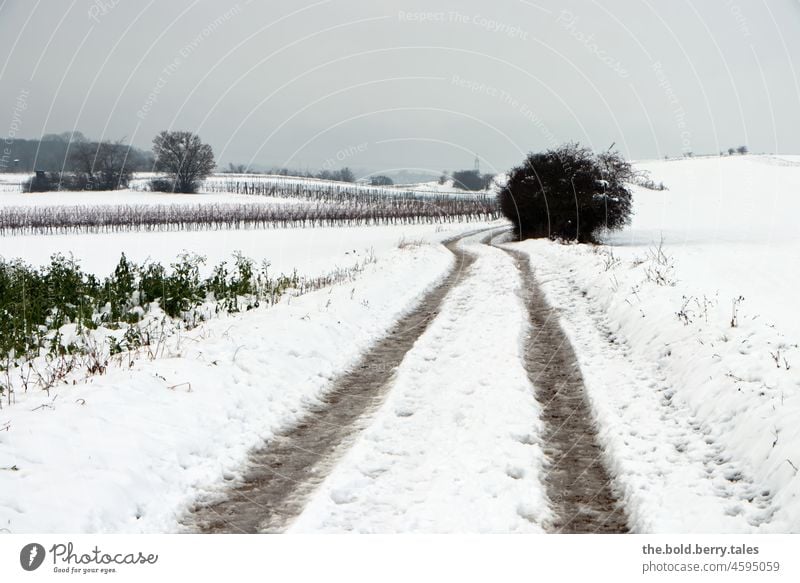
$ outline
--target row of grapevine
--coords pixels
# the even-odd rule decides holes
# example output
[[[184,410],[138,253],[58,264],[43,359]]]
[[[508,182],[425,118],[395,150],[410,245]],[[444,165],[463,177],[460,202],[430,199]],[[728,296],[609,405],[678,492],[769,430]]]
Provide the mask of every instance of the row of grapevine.
[[[426,199],[379,198],[371,202],[349,200],[336,203],[328,202],[277,205],[258,203],[157,204],[33,206],[14,206],[0,207],[0,235],[27,234],[98,233],[130,231],[218,230],[225,229],[354,226],[412,224],[427,224],[491,220],[498,217],[494,200],[448,198]]]
[[[370,186],[359,184],[341,183],[319,180],[301,180],[289,178],[261,176],[247,177],[231,177],[217,176],[205,181],[202,188],[203,192],[218,193],[227,193],[288,198],[327,202],[353,202],[374,203],[385,199],[404,200],[441,201],[450,199],[493,200],[493,194],[483,192],[477,193],[470,192],[441,194],[433,192],[429,193],[399,188]]]

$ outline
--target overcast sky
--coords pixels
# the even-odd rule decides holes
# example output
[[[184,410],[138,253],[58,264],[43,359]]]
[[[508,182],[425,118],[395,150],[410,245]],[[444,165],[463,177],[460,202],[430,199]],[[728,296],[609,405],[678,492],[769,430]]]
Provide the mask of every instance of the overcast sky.
[[[752,151],[800,153],[800,0],[632,0],[624,1],[430,0],[366,2],[362,0],[0,0],[0,133],[29,137],[78,129],[93,138],[126,139],[146,149],[157,132],[168,128],[193,130],[212,145],[219,161],[316,169],[346,166],[373,172],[412,168],[436,171],[470,168],[477,152],[484,171],[504,170],[520,161],[524,153],[574,139],[601,149],[615,143],[625,155],[639,159],[692,152],[709,153],[746,143]]]

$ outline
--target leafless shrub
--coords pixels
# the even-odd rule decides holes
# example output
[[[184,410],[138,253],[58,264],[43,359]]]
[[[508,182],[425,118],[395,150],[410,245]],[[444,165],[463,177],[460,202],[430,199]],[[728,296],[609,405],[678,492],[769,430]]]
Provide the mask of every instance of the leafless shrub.
[[[419,238],[414,240],[408,239],[403,235],[397,245],[397,248],[402,250],[409,249],[417,248],[421,246],[428,245],[428,242],[423,239],[424,238]]]
[[[603,257],[602,261],[603,265],[604,271],[609,271],[617,267],[622,262],[619,258],[615,256],[613,249],[608,249],[607,251],[600,253]]]
[[[740,304],[745,300],[744,296],[740,295],[732,300],[732,313],[730,322],[730,326],[733,328],[738,327],[739,322],[738,315]]]
[[[647,260],[649,264],[645,270],[645,274],[646,280],[661,286],[674,286],[678,283],[673,277],[674,265],[672,258],[665,253],[663,247],[663,237],[657,246],[651,247],[648,252],[648,256]]]
[[[692,297],[690,296],[688,297],[684,295],[682,298],[682,303],[681,307],[676,314],[679,320],[686,326],[690,325],[693,321],[694,314],[689,307]]]
[[[659,191],[669,190],[662,181],[657,183],[652,179],[647,171],[638,171],[634,174],[632,182],[637,185],[648,190]]]

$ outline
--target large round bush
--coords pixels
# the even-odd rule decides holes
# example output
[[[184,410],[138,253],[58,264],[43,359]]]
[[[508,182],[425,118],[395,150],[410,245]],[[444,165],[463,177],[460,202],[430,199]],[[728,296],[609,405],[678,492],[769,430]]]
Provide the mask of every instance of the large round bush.
[[[604,229],[618,229],[629,223],[632,210],[632,196],[628,184],[635,176],[632,167],[618,152],[610,151],[596,154],[574,142],[548,151],[529,154],[523,164],[511,170],[508,182],[498,195],[501,212],[514,223],[516,234],[520,239],[545,237],[586,242],[594,241],[597,234]]]

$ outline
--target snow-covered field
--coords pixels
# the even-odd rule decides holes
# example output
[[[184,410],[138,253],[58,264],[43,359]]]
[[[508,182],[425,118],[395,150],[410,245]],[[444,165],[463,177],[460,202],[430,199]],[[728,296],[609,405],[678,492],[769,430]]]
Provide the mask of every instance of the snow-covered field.
[[[217,203],[282,204],[303,204],[303,200],[295,198],[284,198],[225,193],[179,194],[142,192],[129,190],[101,191],[29,193],[14,192],[10,193],[0,193],[0,211],[8,207],[43,206],[62,206],[77,207],[81,206],[164,205],[183,205],[194,206],[198,204]]]
[[[298,177],[257,173],[249,174],[217,173],[208,177],[201,186],[200,192],[204,200],[213,193],[217,193],[232,184],[255,184],[281,187],[338,188],[353,192],[394,194],[412,192],[422,195],[436,195],[443,194],[462,197],[469,197],[486,194],[486,192],[473,193],[454,187],[452,178],[441,184],[437,181],[376,187],[364,182],[341,182],[309,177]],[[132,202],[139,202],[135,195],[148,194],[149,183],[152,179],[163,176],[157,173],[137,172],[130,181],[130,190],[109,192],[65,193],[41,193],[35,194],[37,200],[48,200],[50,196],[57,197],[64,196],[67,200],[78,199],[82,196],[88,196],[95,204],[105,204],[92,195],[104,198],[112,195],[112,200],[122,200],[126,195]],[[0,205],[5,204],[6,196],[13,194],[22,195],[22,184],[33,175],[25,173],[0,173],[0,201]],[[236,201],[236,195],[222,192],[222,201]],[[191,195],[178,195],[176,202],[192,199]],[[495,184],[501,184],[505,177],[499,174],[495,179]],[[29,193],[22,197],[26,201],[32,197]],[[166,195],[160,194],[161,199],[165,200]]]
[[[438,180],[420,183],[398,184],[386,186],[373,186],[366,182],[339,182],[316,178],[306,177],[299,177],[265,174],[237,174],[219,173],[209,177],[205,182],[205,186],[210,187],[228,184],[232,182],[273,184],[280,186],[294,186],[298,185],[327,187],[338,186],[348,190],[361,190],[372,193],[379,192],[390,194],[401,192],[413,192],[421,194],[444,194],[458,196],[470,196],[486,194],[485,192],[471,192],[455,187],[452,179],[446,180],[440,184]],[[498,176],[495,181],[502,181],[502,177]]]
[[[597,248],[534,241],[516,244],[530,254],[531,261],[551,303],[560,310],[563,325],[575,346],[609,460],[637,531],[795,532],[800,524],[800,314],[795,301],[799,280],[800,236],[794,223],[800,209],[800,164],[791,157],[747,156],[645,163],[638,164],[670,188],[664,192],[635,189],[635,216],[631,228],[607,238],[607,245]]]
[[[130,369],[127,357],[112,362],[107,374],[87,379],[80,374],[73,375],[76,383],[49,391],[16,392],[14,404],[0,409],[0,532],[153,532],[178,529],[178,515],[200,493],[216,487],[239,472],[249,450],[296,420],[317,401],[332,380],[378,338],[443,274],[453,260],[451,254],[435,243],[481,225],[448,224],[381,227],[86,234],[39,236],[7,236],[0,239],[0,257],[22,259],[34,265],[46,264],[54,252],[76,257],[84,270],[102,277],[113,270],[123,251],[133,262],[156,261],[169,265],[185,250],[206,256],[203,275],[238,251],[258,262],[269,261],[271,274],[294,272],[311,278],[367,264],[356,280],[284,302],[276,307],[216,318],[191,331],[166,340],[166,356],[153,361],[140,353]],[[241,202],[270,204],[287,202],[269,197],[228,194],[177,195],[124,191],[109,193],[0,194],[0,207],[55,205],[60,206],[182,204]],[[55,496],[51,485],[60,484]]]
[[[321,276],[339,268],[346,269],[358,264],[371,255],[380,258],[394,250],[401,241],[413,242],[419,239],[442,240],[467,227],[448,225],[400,225],[380,227],[337,227],[308,229],[236,230],[173,232],[81,234],[39,236],[35,235],[8,236],[0,239],[0,258],[21,258],[33,265],[45,265],[53,253],[71,254],[78,259],[83,270],[101,276],[109,275],[119,261],[122,251],[132,261],[139,263],[149,260],[169,265],[184,251],[194,252],[206,257],[202,275],[207,276],[213,267],[223,261],[229,261],[236,250],[259,263],[268,260],[272,274],[291,273],[295,270],[301,275],[311,277]],[[468,228],[480,228],[477,223]]]
[[[0,530],[12,532],[158,532],[177,530],[179,515],[197,495],[238,474],[249,450],[293,422],[321,396],[331,380],[355,360],[373,341],[381,336],[416,299],[446,271],[453,256],[438,244],[389,249],[355,281],[306,295],[279,306],[216,319],[169,341],[168,356],[154,361],[137,359],[132,367],[113,365],[107,374],[52,390],[49,396],[40,391],[17,395],[17,404],[0,409]],[[448,235],[430,230],[427,238],[436,241]],[[324,255],[327,242],[317,248]]]
[[[23,182],[31,176],[27,174],[17,173],[0,173],[0,201],[7,194],[21,192]]]
[[[800,526],[800,315],[794,300],[800,281],[800,236],[793,224],[800,208],[800,156],[731,156],[638,163],[669,191],[635,190],[633,225],[597,246],[563,245],[544,240],[506,244],[525,252],[576,353],[614,487],[625,507],[629,527],[635,532],[797,532]],[[248,450],[290,425],[316,403],[334,378],[347,368],[445,273],[453,258],[439,244],[397,246],[401,240],[434,243],[485,224],[91,235],[1,238],[0,254],[42,264],[55,251],[74,254],[88,271],[103,275],[112,269],[122,251],[139,263],[148,258],[168,264],[184,249],[206,254],[210,266],[236,251],[271,262],[273,270],[312,276],[359,264],[374,253],[377,258],[355,281],[284,301],[279,306],[214,319],[167,342],[168,358],[112,364],[107,374],[44,392],[19,393],[17,404],[0,409],[0,529],[12,532],[145,532],[178,530],[181,512],[199,495],[218,493],[219,484],[239,478]],[[369,419],[291,526],[293,532],[541,532],[553,514],[543,488],[549,465],[543,454],[541,409],[524,367],[522,353],[531,330],[521,298],[521,279],[510,256],[473,238],[463,244],[478,256],[394,374],[386,401]]]

